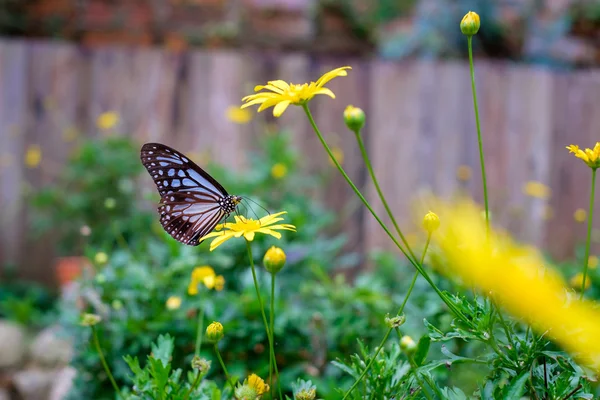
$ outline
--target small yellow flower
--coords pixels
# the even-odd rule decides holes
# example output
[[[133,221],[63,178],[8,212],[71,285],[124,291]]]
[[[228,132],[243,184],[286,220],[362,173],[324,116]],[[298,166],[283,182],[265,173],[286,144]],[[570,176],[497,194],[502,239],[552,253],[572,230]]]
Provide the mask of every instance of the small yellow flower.
[[[242,109],[237,106],[229,106],[226,111],[226,115],[227,119],[234,123],[241,124],[246,124],[252,120],[252,114],[250,111]]]
[[[551,189],[546,185],[540,182],[534,181],[529,181],[524,184],[522,189],[523,193],[529,196],[542,199],[548,199],[551,194]]]
[[[218,291],[223,290],[225,281],[223,276],[219,275],[217,276],[215,272],[211,267],[206,265],[207,266],[200,266],[195,268],[192,272],[189,286],[187,291],[189,295],[194,295],[198,294],[198,285],[201,283],[209,289],[214,289]]]
[[[174,310],[179,309],[182,303],[182,299],[180,297],[176,296],[172,296],[167,299],[166,304],[166,308],[169,310]]]
[[[587,214],[585,210],[581,208],[578,208],[574,213],[574,218],[576,222],[582,223],[586,221]]]
[[[41,149],[39,145],[30,145],[27,149],[25,155],[25,165],[29,168],[35,168],[39,165],[41,161],[42,155]]]
[[[598,257],[594,255],[588,257],[588,267],[591,269],[595,269],[598,267],[599,261]]]
[[[258,113],[268,108],[273,107],[273,116],[280,117],[290,104],[297,105],[304,105],[316,95],[323,94],[335,98],[334,94],[331,90],[324,87],[325,84],[337,77],[347,76],[347,71],[352,67],[346,66],[335,69],[324,74],[315,82],[301,84],[287,83],[282,80],[269,81],[266,85],[259,85],[254,88],[255,94],[246,96],[241,100],[246,103],[241,106],[242,109],[253,105],[259,104]]]
[[[348,105],[345,110],[343,114],[345,123],[348,128],[354,132],[358,132],[364,126],[365,120],[365,114],[363,110],[359,108],[352,105]]]
[[[210,245],[210,251],[212,251],[225,242],[230,239],[243,237],[248,241],[252,241],[256,233],[261,233],[270,235],[280,240],[281,234],[276,230],[283,230],[296,231],[295,225],[287,224],[274,224],[284,219],[279,216],[287,212],[283,211],[278,213],[272,214],[257,220],[245,218],[244,216],[234,216],[236,222],[221,224],[216,227],[216,231],[210,233],[201,238],[200,241],[214,237]]]
[[[569,151],[569,152],[574,154],[578,158],[584,161],[590,168],[597,169],[600,165],[600,142],[596,142],[596,143],[593,149],[587,148],[583,150],[579,148],[579,146],[572,144],[566,147]]]
[[[80,325],[85,326],[93,326],[97,324],[101,321],[101,317],[99,315],[88,313],[83,313],[81,317]]]
[[[206,332],[206,336],[208,340],[214,343],[218,342],[219,341],[223,338],[224,334],[223,325],[218,322],[214,321],[207,327]]]
[[[248,377],[247,382],[248,386],[252,387],[256,392],[258,396],[260,396],[268,392],[270,388],[268,384],[266,384],[264,380],[257,375],[256,374],[252,374]]]
[[[344,153],[342,149],[339,147],[335,146],[331,148],[332,153],[336,161],[341,165],[343,165],[344,161]],[[335,166],[335,163],[330,159],[332,158],[328,158],[329,163],[333,166]]]
[[[469,166],[465,165],[462,165],[457,168],[456,174],[458,179],[462,181],[467,181],[471,178],[472,174],[472,170]]]
[[[438,229],[440,225],[440,221],[438,215],[430,211],[424,216],[423,222],[423,226],[427,233],[431,235],[434,231]]]
[[[572,277],[571,278],[569,282],[572,288],[576,289],[577,290],[581,290],[583,283],[583,273],[579,272]],[[586,277],[585,290],[590,289],[591,283],[589,275]]]
[[[468,36],[471,36],[477,33],[480,27],[480,19],[479,15],[475,12],[469,11],[463,18],[460,24],[460,28],[462,33]]]
[[[96,122],[97,127],[103,130],[108,130],[114,128],[118,124],[119,120],[119,116],[117,113],[109,111],[110,112],[105,112],[99,115]]]
[[[275,246],[271,246],[267,251],[264,256],[263,261],[265,268],[268,272],[274,273],[278,273],[283,267],[286,261],[286,255],[284,251],[280,248]]]
[[[271,176],[275,179],[280,179],[284,178],[287,174],[288,170],[286,166],[282,163],[275,163],[271,169]]]

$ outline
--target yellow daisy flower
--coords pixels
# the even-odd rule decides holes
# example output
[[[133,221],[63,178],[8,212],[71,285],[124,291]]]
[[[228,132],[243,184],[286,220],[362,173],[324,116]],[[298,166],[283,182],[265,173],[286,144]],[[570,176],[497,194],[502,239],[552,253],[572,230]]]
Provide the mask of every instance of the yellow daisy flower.
[[[579,146],[571,144],[565,147],[569,150],[569,152],[574,154],[578,158],[582,160],[590,167],[594,169],[600,167],[600,142],[596,142],[596,143],[593,149],[587,148],[583,150],[579,148]]]
[[[281,212],[269,215],[258,220],[250,219],[240,216],[235,216],[235,223],[229,223],[221,224],[216,227],[216,231],[210,233],[201,238],[200,242],[209,238],[216,238],[211,241],[210,250],[211,252],[223,243],[232,238],[238,238],[243,236],[248,241],[252,241],[257,233],[268,234],[280,240],[281,234],[276,230],[283,230],[296,231],[295,226],[290,224],[274,224],[284,219],[279,216],[287,212]]]
[[[287,83],[282,80],[269,81],[266,85],[259,85],[254,88],[255,94],[246,96],[241,100],[246,103],[241,106],[242,109],[254,105],[259,104],[258,113],[268,108],[273,107],[273,116],[280,117],[290,104],[297,105],[304,105],[314,97],[319,94],[323,94],[335,98],[334,93],[329,89],[324,87],[325,84],[337,77],[347,76],[347,71],[352,67],[346,66],[335,69],[324,74],[315,82],[301,84]]]
[[[578,208],[574,213],[574,218],[576,222],[582,223],[586,221],[587,216],[587,212],[583,209],[582,208]]]
[[[543,199],[548,199],[551,195],[551,189],[546,185],[540,182],[536,181],[529,181],[524,184],[522,189],[525,194],[532,197]]]
[[[209,289],[214,289],[218,291],[223,290],[225,281],[223,276],[219,275],[217,276],[215,272],[211,267],[206,265],[194,268],[191,275],[190,283],[187,290],[189,295],[194,295],[198,294],[198,285],[202,283]]]
[[[268,384],[266,384],[264,380],[257,375],[256,374],[252,374],[248,377],[247,382],[248,386],[249,386],[254,389],[259,396],[264,394],[269,391],[270,388]]]
[[[119,115],[114,112],[104,112],[98,116],[96,123],[98,127],[103,130],[108,130],[114,128],[118,124],[119,120]]]
[[[287,174],[288,170],[285,164],[281,163],[275,163],[271,169],[271,176],[275,179],[280,179],[284,178]]]
[[[42,158],[42,154],[41,149],[39,145],[30,145],[27,149],[25,155],[25,165],[29,168],[36,168],[40,163]]]

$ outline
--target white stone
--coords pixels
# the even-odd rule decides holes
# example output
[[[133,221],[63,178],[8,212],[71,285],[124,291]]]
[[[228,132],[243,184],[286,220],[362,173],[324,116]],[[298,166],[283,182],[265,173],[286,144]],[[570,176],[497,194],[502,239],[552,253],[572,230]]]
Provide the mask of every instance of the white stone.
[[[52,326],[45,329],[38,334],[30,345],[30,356],[32,361],[38,365],[47,367],[62,366],[68,365],[73,355],[73,347],[71,342],[65,331],[59,326]]]
[[[4,320],[0,321],[0,368],[9,368],[18,366],[22,361],[25,355],[26,350],[25,339],[25,329],[20,325]]]

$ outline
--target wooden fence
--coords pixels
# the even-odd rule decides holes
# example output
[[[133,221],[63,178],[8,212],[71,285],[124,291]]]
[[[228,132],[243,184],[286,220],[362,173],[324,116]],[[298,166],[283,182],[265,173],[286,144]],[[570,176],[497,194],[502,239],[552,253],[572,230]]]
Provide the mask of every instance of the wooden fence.
[[[335,66],[352,65],[350,76],[332,81],[329,86],[336,94],[338,99],[320,98],[311,103],[317,122],[328,138],[345,153],[344,164],[352,177],[365,187],[378,212],[384,213],[368,181],[353,137],[344,127],[341,115],[347,103],[363,107],[368,115],[364,137],[378,177],[402,226],[411,232],[411,203],[417,195],[428,192],[449,196],[464,189],[478,201],[482,201],[477,145],[468,67],[464,62],[388,62],[372,59],[315,58],[305,54],[270,54],[229,51],[193,51],[178,54],[161,50],[116,47],[89,49],[63,43],[2,40],[0,44],[0,261],[18,263],[23,276],[50,277],[51,256],[47,245],[26,240],[27,205],[20,200],[24,185],[35,188],[49,183],[71,148],[70,133],[99,135],[95,122],[99,114],[110,109],[121,115],[119,129],[141,141],[160,141],[188,151],[209,152],[212,159],[243,169],[247,152],[268,121],[291,130],[309,173],[318,173],[332,168],[300,109],[292,107],[277,121],[267,112],[260,114],[248,125],[236,125],[224,116],[228,106],[240,104],[241,96],[251,93],[255,84],[278,78],[296,82],[310,81]],[[540,246],[561,258],[572,256],[575,247],[584,237],[585,225],[574,221],[573,214],[577,208],[587,208],[590,170],[567,153],[564,146],[571,143],[590,146],[600,139],[600,71],[558,72],[538,67],[477,61],[476,70],[493,219],[513,232],[519,239]],[[392,248],[373,218],[357,205],[344,224],[353,248],[363,251],[380,247]],[[322,197],[338,210],[355,198],[343,180],[336,178]],[[552,187],[550,200],[528,197],[522,189],[526,181],[538,181]],[[23,165],[23,154],[30,145],[40,145],[43,159],[39,168],[29,169]],[[457,178],[458,166],[469,166],[473,176],[464,182]]]

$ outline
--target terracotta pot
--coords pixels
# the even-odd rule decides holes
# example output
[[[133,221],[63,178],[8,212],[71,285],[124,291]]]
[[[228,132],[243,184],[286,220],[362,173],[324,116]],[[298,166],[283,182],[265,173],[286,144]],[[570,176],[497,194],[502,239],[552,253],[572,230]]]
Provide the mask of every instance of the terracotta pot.
[[[64,287],[81,276],[84,270],[85,270],[89,273],[93,271],[86,257],[76,256],[72,256],[68,257],[60,257],[56,260],[55,267],[57,280],[60,286]]]

